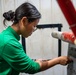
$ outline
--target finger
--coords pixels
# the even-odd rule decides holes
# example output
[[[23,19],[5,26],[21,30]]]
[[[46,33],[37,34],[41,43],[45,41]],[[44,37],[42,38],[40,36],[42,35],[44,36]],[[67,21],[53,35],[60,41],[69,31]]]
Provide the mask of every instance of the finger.
[[[68,57],[68,63],[69,63],[73,62],[73,58],[72,57]]]

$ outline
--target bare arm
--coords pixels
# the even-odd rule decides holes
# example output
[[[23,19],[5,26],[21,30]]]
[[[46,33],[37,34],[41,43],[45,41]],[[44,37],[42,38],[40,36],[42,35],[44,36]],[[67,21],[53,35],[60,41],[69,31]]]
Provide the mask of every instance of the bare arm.
[[[60,57],[55,58],[51,60],[46,61],[48,60],[44,61],[38,60],[35,61],[38,62],[40,64],[41,70],[42,71],[43,71],[52,67],[58,64],[65,65],[67,64],[72,60],[66,56],[62,56]]]

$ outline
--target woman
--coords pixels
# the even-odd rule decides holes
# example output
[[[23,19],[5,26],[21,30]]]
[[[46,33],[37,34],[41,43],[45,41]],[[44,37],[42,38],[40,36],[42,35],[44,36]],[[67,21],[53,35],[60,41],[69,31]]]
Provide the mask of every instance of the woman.
[[[10,26],[5,29],[7,30],[2,31],[0,34],[0,44],[1,42],[0,47],[0,75],[19,75],[20,71],[21,72],[32,74],[42,71],[46,70],[47,69],[52,67],[53,66],[58,64],[65,65],[69,62],[70,62],[70,58],[69,58],[65,56],[58,57],[51,60],[41,61],[43,60],[37,60],[35,61],[29,58],[24,51],[22,46],[19,42],[20,38],[20,34],[21,35],[26,38],[32,34],[35,30],[40,18],[41,18],[41,14],[39,12],[36,8],[36,7],[31,4],[27,2],[25,3],[24,3],[17,8],[15,12],[9,11],[4,13],[3,16],[5,18],[4,21],[4,25],[6,20],[11,21],[14,23]]]

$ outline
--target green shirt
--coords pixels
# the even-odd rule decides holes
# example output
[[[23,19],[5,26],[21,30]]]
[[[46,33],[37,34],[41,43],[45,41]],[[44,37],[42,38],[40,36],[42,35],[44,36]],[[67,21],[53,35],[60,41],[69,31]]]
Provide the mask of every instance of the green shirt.
[[[40,65],[39,64],[35,62],[27,56],[23,49],[22,45],[19,43],[20,37],[13,29],[9,26],[7,29],[0,33],[0,75],[19,75],[20,72],[23,72],[31,74],[36,73],[40,71]]]

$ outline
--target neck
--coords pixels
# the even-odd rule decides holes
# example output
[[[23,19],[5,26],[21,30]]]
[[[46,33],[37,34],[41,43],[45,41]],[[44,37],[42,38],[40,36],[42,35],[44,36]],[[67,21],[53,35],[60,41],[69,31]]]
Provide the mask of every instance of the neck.
[[[20,36],[19,25],[17,24],[12,24],[11,28],[12,27]]]

